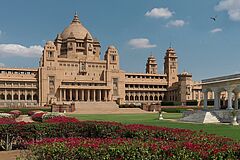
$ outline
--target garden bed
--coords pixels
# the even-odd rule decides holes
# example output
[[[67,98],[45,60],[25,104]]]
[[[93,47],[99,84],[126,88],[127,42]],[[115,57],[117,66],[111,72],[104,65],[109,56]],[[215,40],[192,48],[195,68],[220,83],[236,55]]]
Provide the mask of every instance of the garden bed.
[[[0,133],[1,146],[11,145],[12,149],[27,149],[28,151],[22,156],[28,159],[92,159],[156,159],[240,159],[240,143],[234,140],[214,135],[209,135],[201,131],[193,131],[185,129],[178,129],[134,124],[128,125],[124,125],[120,123],[112,122],[78,121],[76,119],[65,117],[55,117],[47,120],[43,123],[15,123],[0,125]]]

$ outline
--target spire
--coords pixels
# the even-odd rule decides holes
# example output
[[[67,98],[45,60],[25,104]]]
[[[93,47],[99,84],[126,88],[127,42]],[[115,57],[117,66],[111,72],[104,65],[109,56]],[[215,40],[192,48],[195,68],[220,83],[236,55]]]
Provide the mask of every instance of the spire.
[[[170,44],[169,48],[172,48],[172,42],[170,42]]]
[[[74,19],[73,17],[72,23],[80,23],[80,21],[78,17],[77,12],[75,12]]]

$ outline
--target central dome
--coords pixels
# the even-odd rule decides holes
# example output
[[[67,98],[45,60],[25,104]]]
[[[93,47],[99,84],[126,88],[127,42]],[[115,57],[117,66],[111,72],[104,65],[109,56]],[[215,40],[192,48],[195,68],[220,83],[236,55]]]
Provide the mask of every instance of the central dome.
[[[64,30],[61,34],[61,38],[64,39],[68,39],[69,37],[73,37],[77,39],[85,39],[87,35],[88,39],[92,39],[92,37],[88,30],[82,25],[77,15],[75,14],[74,18],[69,26],[64,29]]]

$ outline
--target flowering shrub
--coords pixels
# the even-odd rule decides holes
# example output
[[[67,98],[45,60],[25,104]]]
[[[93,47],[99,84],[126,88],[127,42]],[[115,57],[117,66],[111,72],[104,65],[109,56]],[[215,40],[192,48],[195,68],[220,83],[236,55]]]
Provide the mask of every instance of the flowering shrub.
[[[36,159],[94,159],[175,159],[240,159],[240,143],[231,139],[213,135],[209,135],[200,131],[193,131],[185,129],[178,129],[161,127],[140,125],[136,124],[126,125],[114,122],[79,121],[80,122],[58,123],[40,123],[22,124],[0,125],[0,142],[5,141],[7,135],[13,138],[12,143],[13,147],[20,149],[24,148],[29,150],[29,157],[31,160],[31,156],[36,156]],[[56,117],[56,121],[60,119],[66,119],[62,117]]]
[[[40,113],[36,113],[31,116],[32,120],[39,122],[42,122],[43,120],[43,115],[46,113],[42,112],[38,112]]]
[[[13,115],[8,113],[0,113],[0,118],[13,118]]]
[[[56,117],[50,118],[44,121],[44,122],[49,123],[72,123],[79,122],[79,120],[75,118],[71,117],[60,116]]]
[[[27,116],[31,116],[35,114],[36,113],[45,113],[43,111],[39,110],[30,110],[30,112],[29,110],[27,114],[29,115]]]
[[[137,159],[157,159],[161,160],[170,159],[212,159],[239,159],[240,157],[239,153],[240,145],[238,144],[233,144],[232,148],[226,148],[230,145],[224,145],[220,147],[216,145],[212,145],[206,144],[206,146],[192,143],[191,142],[171,141],[166,140],[162,139],[151,139],[147,141],[144,141],[140,139],[118,138],[49,138],[36,142],[32,141],[28,143],[30,152],[30,159],[31,155],[37,159],[82,159],[87,160],[110,159]]]
[[[43,117],[43,121],[47,120],[48,119],[61,116],[66,116],[62,113],[56,112],[48,112],[44,114]]]
[[[12,124],[16,123],[15,119],[13,118],[0,118],[0,125],[5,124]]]
[[[19,117],[22,113],[21,111],[17,110],[13,110],[8,113],[12,115],[13,115],[14,119],[15,118]]]

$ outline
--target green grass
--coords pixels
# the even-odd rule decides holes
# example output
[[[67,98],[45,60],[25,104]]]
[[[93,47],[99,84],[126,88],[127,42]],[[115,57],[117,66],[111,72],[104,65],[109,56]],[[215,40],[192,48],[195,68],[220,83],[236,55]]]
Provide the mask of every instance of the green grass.
[[[203,124],[187,123],[179,122],[168,120],[158,120],[158,113],[154,114],[99,114],[95,115],[91,114],[88,115],[76,114],[69,115],[77,118],[81,120],[108,121],[113,121],[122,123],[127,124],[139,124],[150,125],[167,127],[174,128],[179,128],[195,130],[203,130],[203,131],[208,133],[209,134],[214,134],[231,138],[238,140],[240,140],[240,126],[233,126],[225,124]],[[182,117],[182,113],[165,113],[164,115],[163,113],[163,118],[168,119],[177,119]]]

